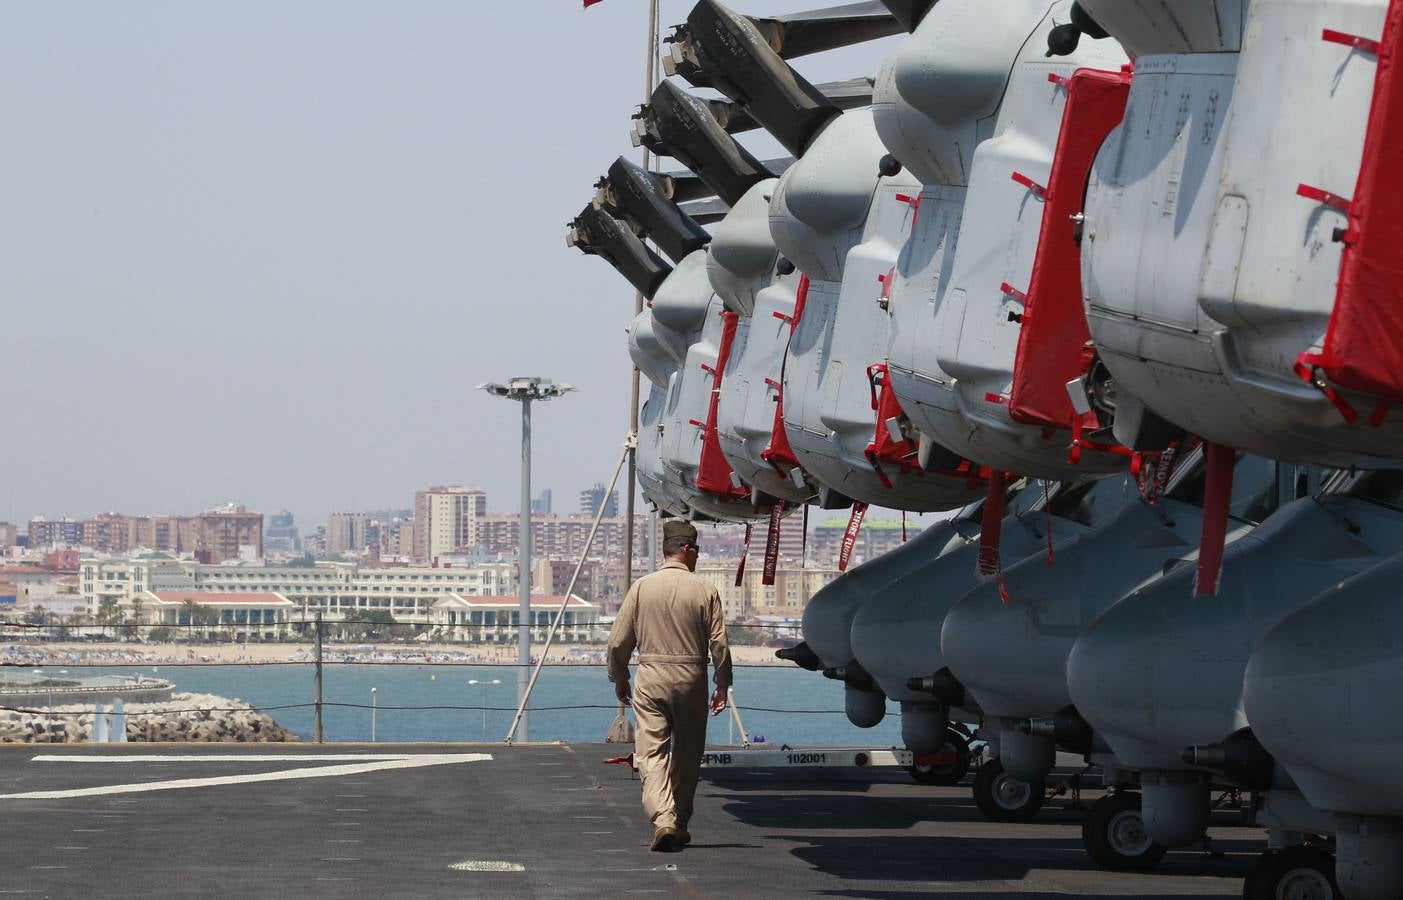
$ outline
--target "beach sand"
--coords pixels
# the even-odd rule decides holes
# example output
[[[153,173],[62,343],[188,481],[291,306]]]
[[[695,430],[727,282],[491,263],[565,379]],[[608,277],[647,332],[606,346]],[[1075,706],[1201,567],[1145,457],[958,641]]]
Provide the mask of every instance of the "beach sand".
[[[312,643],[190,644],[115,642],[17,643],[6,645],[0,653],[0,663],[38,665],[175,665],[196,663],[211,664],[270,664],[307,663],[313,661]],[[435,664],[513,664],[516,660],[516,647],[463,644],[339,643],[324,643],[323,658],[325,662],[393,662]],[[603,645],[553,645],[546,661],[553,664],[603,664]],[[787,665],[774,657],[774,649],[752,646],[731,646],[733,662],[748,665],[766,664]]]

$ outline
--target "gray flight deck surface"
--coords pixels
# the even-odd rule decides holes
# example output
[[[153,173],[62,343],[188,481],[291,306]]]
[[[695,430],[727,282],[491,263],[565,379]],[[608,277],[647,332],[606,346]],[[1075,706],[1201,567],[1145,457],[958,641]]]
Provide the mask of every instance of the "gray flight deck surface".
[[[689,849],[675,854],[651,853],[637,783],[627,768],[602,762],[629,749],[619,745],[488,745],[87,744],[0,746],[0,895],[55,898],[322,897],[346,898],[591,897],[665,893],[696,897],[1048,897],[1063,894],[1104,897],[1240,896],[1242,878],[1264,844],[1260,830],[1217,827],[1213,838],[1226,858],[1211,859],[1200,852],[1172,852],[1152,874],[1111,873],[1095,869],[1080,846],[1080,817],[1058,797],[1031,824],[995,824],[979,817],[967,786],[944,788],[917,785],[900,769],[772,769],[704,772]],[[153,782],[193,782],[152,791]],[[53,793],[92,788],[106,790],[65,796]],[[123,761],[77,762],[94,755]]]

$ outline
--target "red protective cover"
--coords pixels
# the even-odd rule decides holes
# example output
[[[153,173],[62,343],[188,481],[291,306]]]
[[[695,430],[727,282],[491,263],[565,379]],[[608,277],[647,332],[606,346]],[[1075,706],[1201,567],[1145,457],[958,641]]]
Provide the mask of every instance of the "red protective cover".
[[[717,429],[719,406],[719,391],[723,374],[727,364],[737,329],[739,316],[736,312],[726,311],[722,313],[723,329],[718,352],[708,413],[703,434],[703,442],[696,482],[698,489],[710,493],[733,497],[743,497],[749,494],[747,489],[735,486],[732,480],[732,470],[721,449]]]
[[[1348,204],[1346,232],[1336,299],[1321,354],[1301,354],[1300,363],[1307,367],[1318,367],[1333,384],[1391,401],[1403,400],[1403,252],[1403,197],[1390,182],[1403,170],[1403,85],[1399,84],[1395,55],[1403,26],[1403,1],[1391,0],[1379,49],[1374,93],[1366,130],[1361,166],[1353,200]]]
[[[876,414],[876,425],[874,438],[865,448],[865,455],[876,471],[884,486],[889,489],[893,486],[880,464],[885,463],[896,465],[902,471],[916,465],[918,447],[911,439],[893,440],[885,423],[890,419],[904,417],[904,412],[893,390],[887,385],[888,375],[887,363],[869,366],[868,375],[872,398],[872,407]]]
[[[776,410],[771,439],[769,446],[761,452],[761,459],[772,466],[782,475],[787,475],[790,468],[800,465],[787,438],[783,422],[783,391],[781,386],[778,390],[776,400]],[[808,276],[801,273],[796,290],[795,304],[791,321],[791,341],[794,330],[798,327],[806,301],[809,285]],[[783,365],[781,371],[781,382],[783,378]]]
[[[1100,145],[1123,117],[1132,76],[1128,73],[1079,68],[1064,84],[1068,94],[1047,187],[1037,249],[1016,352],[1009,411],[1013,421],[1045,427],[1070,428],[1077,415],[1067,395],[1066,383],[1086,373],[1091,358],[1089,329],[1085,318],[1080,273],[1080,249],[1075,241],[1070,217],[1082,211],[1087,180]],[[1084,426],[1096,428],[1094,416]]]

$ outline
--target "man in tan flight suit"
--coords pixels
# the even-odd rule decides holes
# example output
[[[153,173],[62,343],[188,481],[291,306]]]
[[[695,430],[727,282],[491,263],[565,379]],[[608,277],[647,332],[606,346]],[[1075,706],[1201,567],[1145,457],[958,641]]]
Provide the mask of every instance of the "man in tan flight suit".
[[[692,814],[706,734],[708,650],[715,669],[715,689],[710,698],[711,713],[716,716],[726,708],[728,689],[732,682],[732,667],[720,597],[715,587],[694,574],[698,550],[696,527],[681,520],[668,520],[663,527],[665,562],[657,571],[637,580],[629,589],[610,634],[608,649],[608,675],[621,702],[630,702],[629,660],[636,646],[639,652],[638,678],[632,701],[636,717],[635,759],[642,781],[643,805],[656,830],[651,846],[652,851],[677,851],[691,841],[686,827]]]

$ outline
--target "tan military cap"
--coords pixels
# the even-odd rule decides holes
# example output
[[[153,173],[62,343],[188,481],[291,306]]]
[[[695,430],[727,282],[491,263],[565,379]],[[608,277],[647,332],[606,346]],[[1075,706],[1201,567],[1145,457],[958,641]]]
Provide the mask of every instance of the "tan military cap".
[[[684,539],[690,543],[696,543],[698,536],[696,528],[689,522],[681,519],[673,518],[664,522],[663,529],[663,537],[665,542],[675,539]]]

